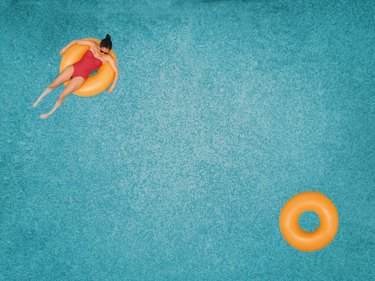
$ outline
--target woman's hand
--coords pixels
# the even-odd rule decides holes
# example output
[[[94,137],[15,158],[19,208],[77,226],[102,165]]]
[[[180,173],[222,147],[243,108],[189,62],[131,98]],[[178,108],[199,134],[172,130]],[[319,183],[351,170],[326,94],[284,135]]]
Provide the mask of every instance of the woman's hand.
[[[109,93],[113,92],[114,88],[114,85],[113,85],[108,88],[108,92],[111,92]]]
[[[67,45],[60,51],[60,55],[62,56],[66,51],[67,50],[72,46],[76,44],[79,44],[77,43],[81,41],[78,40],[74,40]]]
[[[113,91],[115,86],[117,82],[118,76],[118,69],[117,64],[111,56],[110,57],[109,55],[107,60],[110,64],[115,73],[114,81],[113,82],[111,86],[108,90],[108,92],[112,92]]]

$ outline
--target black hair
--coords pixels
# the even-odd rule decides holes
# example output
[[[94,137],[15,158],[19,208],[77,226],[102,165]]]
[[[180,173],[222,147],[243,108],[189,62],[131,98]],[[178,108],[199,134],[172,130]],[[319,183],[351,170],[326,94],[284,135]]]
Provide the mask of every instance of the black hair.
[[[112,49],[112,44],[111,37],[108,33],[105,38],[101,40],[100,45],[100,47],[102,47],[106,48],[110,50]]]

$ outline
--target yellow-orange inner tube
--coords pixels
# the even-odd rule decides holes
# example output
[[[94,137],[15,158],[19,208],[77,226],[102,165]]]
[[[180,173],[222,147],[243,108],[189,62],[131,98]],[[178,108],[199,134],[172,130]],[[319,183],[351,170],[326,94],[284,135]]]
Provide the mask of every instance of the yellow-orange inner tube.
[[[89,77],[79,89],[73,92],[75,94],[79,96],[93,96],[98,94],[102,92],[109,87],[113,80],[115,76],[115,72],[114,71],[109,63],[105,63],[98,69],[97,73]],[[60,73],[68,66],[73,64],[81,59],[83,55],[89,48],[89,46],[81,45],[76,44],[70,47],[64,54],[61,61],[60,66]],[[112,57],[116,62],[116,57],[112,49],[109,53]],[[100,43],[100,40],[96,39],[90,40],[98,44]],[[69,82],[68,80],[64,83],[65,87]]]
[[[318,192],[302,192],[293,197],[286,203],[281,212],[280,217],[280,230],[285,240],[292,246],[301,251],[310,252],[319,250],[325,247],[333,241],[338,229],[338,213],[336,208],[329,198]],[[311,211],[316,213],[320,219],[320,225],[314,232],[306,232],[299,226],[298,221],[299,217],[306,211]]]

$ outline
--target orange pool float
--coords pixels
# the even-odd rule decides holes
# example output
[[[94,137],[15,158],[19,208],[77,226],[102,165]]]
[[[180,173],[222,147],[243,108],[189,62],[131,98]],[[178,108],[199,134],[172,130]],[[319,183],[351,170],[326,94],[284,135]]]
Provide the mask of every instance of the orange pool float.
[[[282,209],[280,216],[280,230],[285,240],[292,246],[301,251],[310,252],[319,250],[325,247],[333,241],[338,229],[338,221],[339,221],[337,209],[330,199],[318,192],[303,192],[296,195],[289,200]],[[306,211],[311,211],[316,213],[320,219],[320,225],[314,232],[306,232],[299,226],[298,221],[299,217]]]
[[[75,94],[79,96],[93,96],[98,94],[102,92],[110,86],[115,76],[115,72],[114,71],[109,63],[105,63],[98,69],[97,73],[89,77],[79,89],[73,92]],[[89,48],[89,46],[79,45],[77,44],[70,47],[64,54],[61,61],[60,66],[60,73],[68,66],[73,64],[81,59],[83,55]],[[112,49],[109,54],[116,62],[116,57]],[[90,40],[98,44],[99,44],[101,40],[95,39]],[[66,86],[69,81],[67,81],[63,84]],[[84,40],[89,40],[88,38]]]

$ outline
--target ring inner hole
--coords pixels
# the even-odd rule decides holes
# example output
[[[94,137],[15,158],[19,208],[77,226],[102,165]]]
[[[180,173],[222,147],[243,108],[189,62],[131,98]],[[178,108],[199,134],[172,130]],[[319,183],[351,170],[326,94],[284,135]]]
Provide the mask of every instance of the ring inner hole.
[[[96,70],[90,73],[89,76],[93,76],[93,75],[97,74],[98,70],[97,68]]]
[[[306,232],[312,232],[316,230],[319,227],[320,223],[320,219],[318,215],[314,212],[310,211],[307,211],[303,213],[302,214],[299,218],[298,222],[300,227]]]

